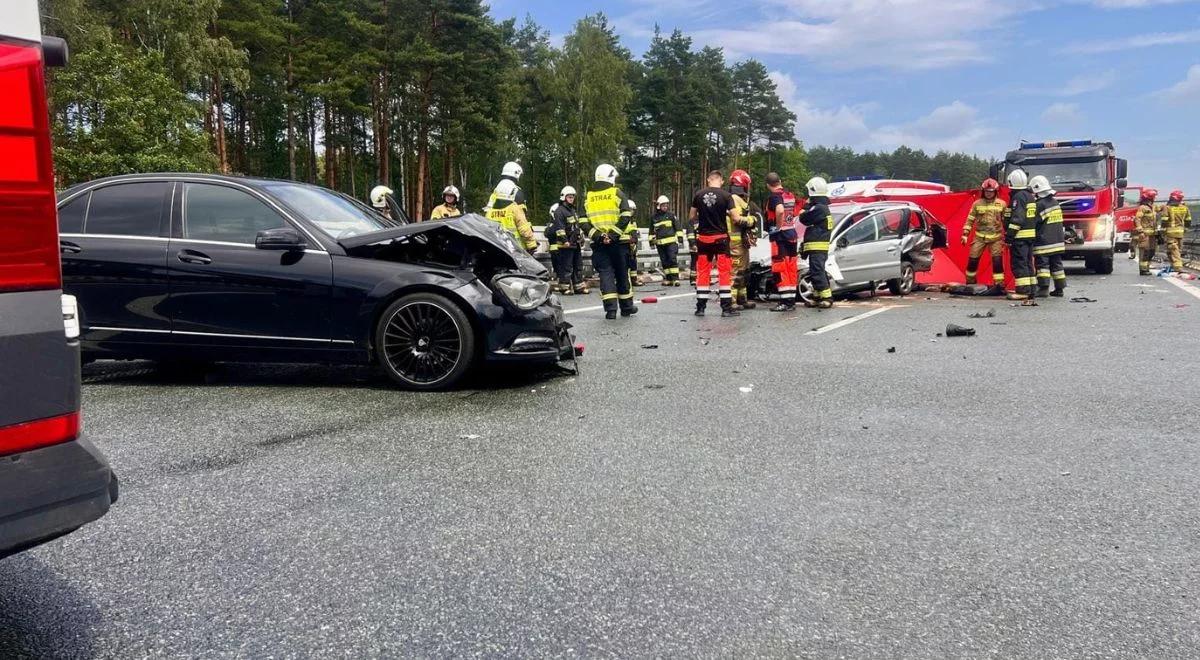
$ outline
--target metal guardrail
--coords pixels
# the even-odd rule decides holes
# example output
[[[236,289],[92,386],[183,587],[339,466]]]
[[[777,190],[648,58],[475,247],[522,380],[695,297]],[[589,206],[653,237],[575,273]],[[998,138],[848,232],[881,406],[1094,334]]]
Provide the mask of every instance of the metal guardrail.
[[[638,272],[652,272],[661,268],[659,257],[657,250],[649,245],[649,229],[639,228],[638,233]],[[544,226],[533,226],[534,232],[538,242],[538,248],[534,255],[548,270],[552,270],[548,248],[548,243],[544,236]],[[593,275],[590,257],[591,253],[590,245],[585,243],[583,250],[585,276],[589,277]],[[690,253],[686,247],[680,249],[679,256],[680,263],[686,266],[690,257]]]

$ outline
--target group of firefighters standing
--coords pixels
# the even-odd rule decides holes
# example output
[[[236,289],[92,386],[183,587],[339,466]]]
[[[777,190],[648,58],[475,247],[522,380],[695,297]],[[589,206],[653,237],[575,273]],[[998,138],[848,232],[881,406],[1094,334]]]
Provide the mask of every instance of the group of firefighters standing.
[[[696,316],[703,316],[715,292],[724,318],[756,306],[748,297],[749,253],[764,229],[771,246],[771,260],[779,302],[771,311],[793,311],[799,289],[799,258],[806,258],[813,294],[805,306],[831,308],[832,292],[826,268],[833,226],[827,182],[818,176],[807,181],[804,201],[785,188],[778,173],[765,176],[769,193],[765,212],[750,200],[751,178],[745,170],[731,171],[726,188],[722,171],[708,172],[706,186],[693,195],[686,224],[671,212],[671,199],[658,196],[650,223],[650,243],[658,252],[665,286],[680,287],[679,249],[686,243],[692,256],[690,271],[696,294]],[[1013,300],[1063,296],[1066,287],[1064,215],[1048,179],[1016,170],[1008,174],[1009,201],[1001,200],[999,181],[986,179],[964,225],[960,242],[970,246],[966,283],[976,285],[981,258],[986,252],[991,258],[992,284],[985,294],[1005,295],[1003,253],[1006,244],[1016,289],[1006,295]],[[609,163],[595,169],[594,181],[581,197],[573,186],[563,187],[545,230],[559,294],[586,294],[591,292],[583,275],[583,245],[590,242],[593,268],[599,279],[603,306],[607,319],[636,315],[633,288],[638,281],[636,205],[617,185],[618,171]],[[1142,275],[1149,274],[1150,261],[1160,241],[1164,242],[1173,267],[1180,270],[1182,238],[1192,219],[1181,190],[1172,191],[1166,205],[1156,205],[1157,191],[1143,188],[1133,235]],[[519,163],[507,162],[483,212],[509,232],[520,247],[532,253],[538,247],[519,181],[523,171]],[[443,190],[443,203],[433,209],[431,220],[462,216],[459,190],[451,184]],[[713,269],[718,274],[715,291],[712,280]]]

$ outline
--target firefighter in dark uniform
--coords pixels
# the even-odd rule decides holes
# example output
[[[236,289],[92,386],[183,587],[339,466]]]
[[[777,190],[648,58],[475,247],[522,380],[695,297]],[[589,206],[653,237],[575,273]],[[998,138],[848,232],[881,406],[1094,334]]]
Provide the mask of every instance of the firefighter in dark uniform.
[[[1140,275],[1149,275],[1151,261],[1157,249],[1158,215],[1158,210],[1155,205],[1158,190],[1150,188],[1143,188],[1132,234],[1136,244]]]
[[[1009,203],[1005,211],[1006,233],[1006,242],[1009,246],[1010,265],[1015,281],[1015,290],[1007,296],[1011,300],[1027,300],[1034,296],[1037,282],[1033,267],[1033,246],[1036,239],[1037,216],[1036,201],[1028,189],[1028,179],[1025,171],[1017,170],[1008,175],[1008,183],[1011,191]]]
[[[766,210],[766,225],[771,246],[772,271],[775,275],[780,302],[770,311],[781,312],[794,310],[798,286],[798,234],[795,227],[795,217],[797,202],[795,195],[783,187],[781,179],[777,173],[771,172],[766,175],[766,183],[770,193]]]
[[[806,227],[800,253],[808,259],[809,267],[808,275],[813,287],[815,302],[805,302],[806,306],[827,309],[832,307],[832,292],[826,268],[833,226],[833,218],[829,209],[828,184],[826,180],[820,177],[813,177],[806,185],[808,200],[798,220]]]
[[[1030,182],[1030,190],[1036,199],[1036,208],[1037,214],[1034,253],[1037,271],[1036,276],[1038,285],[1037,296],[1043,298],[1050,296],[1063,297],[1066,286],[1066,275],[1063,263],[1063,257],[1065,253],[1065,234],[1062,211],[1055,197],[1055,193],[1046,177],[1039,175],[1032,178]],[[1054,291],[1050,291],[1051,279],[1054,285]]]
[[[628,199],[616,186],[617,172],[613,166],[604,163],[595,170],[595,182],[586,194],[585,211],[582,228],[592,243],[592,264],[600,279],[602,302],[607,320],[615,319],[619,310],[622,316],[627,317],[637,313],[629,280],[625,246],[620,243],[621,237],[626,233],[629,217],[625,214]]]
[[[551,208],[551,222],[545,232],[557,281],[556,290],[567,295],[588,294],[589,290],[583,278],[582,245],[583,238],[575,205],[577,193],[573,186],[565,186],[560,193],[560,201]]]
[[[676,215],[670,212],[670,200],[665,196],[659,196],[656,202],[656,209],[652,218],[651,235],[651,243],[657,249],[664,278],[664,285],[677,287],[681,285],[679,277],[678,255],[679,243],[683,238],[684,234]]]

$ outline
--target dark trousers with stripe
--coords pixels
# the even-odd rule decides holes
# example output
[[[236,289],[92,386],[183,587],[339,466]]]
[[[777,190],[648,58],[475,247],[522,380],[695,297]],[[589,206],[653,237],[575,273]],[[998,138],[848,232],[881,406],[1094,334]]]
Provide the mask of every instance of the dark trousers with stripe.
[[[815,297],[819,300],[827,300],[832,299],[831,286],[826,268],[826,263],[828,259],[828,252],[824,250],[809,250],[806,254],[808,259],[809,267],[808,276],[812,284]]]
[[[1057,288],[1065,288],[1066,278],[1062,252],[1046,254],[1035,255],[1036,265],[1036,277],[1039,288],[1048,288],[1053,280]]]
[[[617,309],[627,310],[633,308],[633,296],[629,279],[628,262],[628,245],[612,242],[607,244],[601,243],[593,243],[592,264],[599,277],[601,290],[601,298],[605,311],[613,311]]]
[[[1025,240],[1015,240],[1010,247],[1010,266],[1016,285],[1016,292],[1021,294],[1032,295],[1035,291],[1037,280],[1034,274],[1034,265],[1032,253],[1033,242]]]
[[[679,247],[677,242],[672,241],[668,243],[659,243],[657,249],[660,259],[661,266],[664,277],[667,282],[673,282],[679,280],[678,251]]]

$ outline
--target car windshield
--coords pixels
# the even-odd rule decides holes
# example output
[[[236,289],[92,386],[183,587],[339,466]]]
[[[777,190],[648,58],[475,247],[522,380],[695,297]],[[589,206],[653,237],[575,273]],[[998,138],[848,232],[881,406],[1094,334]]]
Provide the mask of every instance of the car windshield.
[[[1093,189],[1105,186],[1108,182],[1106,161],[1102,159],[1049,159],[1045,160],[1025,160],[1018,166],[1025,171],[1030,178],[1039,175],[1045,176],[1056,189],[1071,190]]]
[[[383,218],[331,191],[313,186],[285,183],[276,183],[263,186],[271,193],[301,213],[322,231],[334,239],[346,238],[381,230],[389,226]]]

